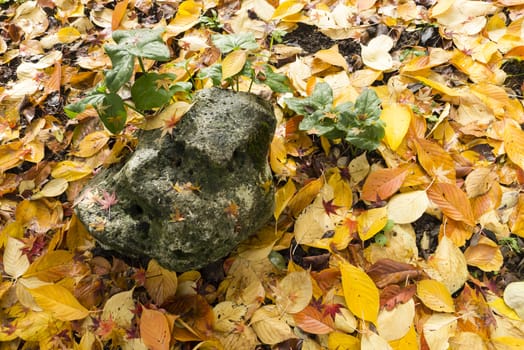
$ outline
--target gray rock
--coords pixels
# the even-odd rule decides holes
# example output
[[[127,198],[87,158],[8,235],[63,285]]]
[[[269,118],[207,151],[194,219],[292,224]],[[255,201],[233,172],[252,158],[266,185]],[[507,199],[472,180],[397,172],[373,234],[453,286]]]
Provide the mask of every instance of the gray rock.
[[[103,247],[115,250],[127,256],[155,258],[164,267],[177,271],[199,268],[228,254],[240,242],[255,232],[271,218],[274,205],[274,192],[271,172],[267,162],[268,149],[276,123],[270,104],[253,95],[218,89],[201,90],[195,97],[195,104],[174,129],[172,136],[168,135],[161,138],[161,130],[142,131],[135,151],[123,165],[104,170],[95,176],[87,185],[75,210],[79,218]],[[118,202],[108,208],[103,208],[104,196],[115,192]]]

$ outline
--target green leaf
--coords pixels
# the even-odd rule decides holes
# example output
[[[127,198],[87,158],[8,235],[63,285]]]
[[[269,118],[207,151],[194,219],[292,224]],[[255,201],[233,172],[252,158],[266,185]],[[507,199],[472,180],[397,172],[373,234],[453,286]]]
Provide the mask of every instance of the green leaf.
[[[369,151],[374,150],[379,146],[381,141],[385,134],[385,129],[383,124],[379,119],[374,125],[370,125],[365,127],[357,127],[349,128],[347,133],[346,140],[360,149],[369,150]]]
[[[365,89],[362,93],[357,99],[355,103],[355,111],[360,120],[364,117],[367,119],[371,118],[374,119],[379,119],[381,113],[380,106],[381,102],[377,95],[374,91],[370,89]]]
[[[141,29],[125,30],[120,30],[114,31],[112,36],[117,45],[113,45],[119,50],[124,51],[132,55],[159,61],[168,61],[170,58],[170,52],[168,47],[162,39],[163,28],[150,29],[146,28]]]
[[[168,103],[173,95],[177,92],[191,89],[191,83],[183,83],[171,84],[176,77],[176,75],[168,73],[164,74],[150,73],[146,73],[136,80],[131,89],[131,95],[137,109],[141,111],[149,110],[155,108],[160,107]]]
[[[127,118],[127,114],[124,103],[122,99],[118,94],[114,93],[110,93],[105,95],[100,104],[96,105],[95,107],[105,127],[111,132],[115,134],[120,132],[124,128]]]
[[[74,103],[66,105],[64,108],[64,111],[69,118],[75,118],[78,114],[82,112],[89,106],[95,106],[101,103],[105,95],[104,93],[101,93],[95,90],[93,93]]]
[[[331,106],[333,102],[333,92],[329,84],[325,83],[319,83],[315,85],[315,87],[311,96],[311,100],[320,107]]]
[[[216,34],[211,37],[214,45],[219,48],[222,54],[226,54],[232,51],[241,49],[248,50],[255,50],[259,47],[256,41],[253,33],[249,32],[248,33],[230,34]]]
[[[256,83],[263,84],[267,85],[272,91],[279,93],[292,92],[293,90],[291,89],[289,79],[283,74],[275,73],[270,66],[266,64],[264,67],[264,72],[261,73],[254,79]]]
[[[197,78],[202,80],[208,78],[212,80],[213,84],[213,86],[220,86],[222,79],[222,68],[221,64],[214,64],[208,67],[207,67],[200,70],[197,76]]]
[[[131,55],[125,51],[119,49],[118,46],[112,45],[106,45],[105,49],[111,59],[113,68],[105,72],[105,80],[107,88],[112,92],[117,92],[125,83],[129,82],[134,72],[135,56]]]

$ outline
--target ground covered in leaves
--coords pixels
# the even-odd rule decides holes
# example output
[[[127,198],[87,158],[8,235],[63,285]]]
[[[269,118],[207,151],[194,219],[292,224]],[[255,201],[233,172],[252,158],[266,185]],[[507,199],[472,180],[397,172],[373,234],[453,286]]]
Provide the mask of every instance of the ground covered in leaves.
[[[38,1],[0,1],[0,248],[2,252],[0,295],[0,340],[2,349],[444,349],[519,349],[524,347],[524,267],[522,263],[524,228],[524,112],[523,108],[524,2],[519,0],[337,1],[259,0],[235,1],[138,1],[42,0]],[[100,169],[121,162],[136,146],[136,131],[141,128],[163,128],[167,138],[191,103],[189,91],[171,90],[171,84],[195,90],[214,85],[256,93],[273,102],[278,123],[269,158],[277,188],[274,220],[223,260],[199,271],[171,272],[152,261],[137,261],[101,250],[76,218],[72,210],[84,184]],[[115,68],[104,48],[116,30],[162,27],[169,58],[161,62],[146,59],[132,67],[131,83],[147,70],[165,74],[156,89],[170,92],[164,106],[143,108],[141,113],[128,101],[125,114],[108,115],[104,109],[86,108],[70,119],[64,112],[67,104],[77,102],[104,80],[104,71]],[[135,99],[126,80],[111,96],[126,101]],[[109,211],[118,198],[108,193],[97,202]]]

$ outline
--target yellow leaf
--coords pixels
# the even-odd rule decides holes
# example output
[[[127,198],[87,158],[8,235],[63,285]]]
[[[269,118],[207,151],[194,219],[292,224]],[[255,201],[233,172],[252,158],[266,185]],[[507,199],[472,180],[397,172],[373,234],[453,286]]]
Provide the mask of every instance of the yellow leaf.
[[[517,313],[511,308],[507,305],[503,298],[497,297],[490,301],[489,301],[488,305],[497,313],[503,316],[512,320],[515,320],[520,321],[521,319]]]
[[[149,261],[146,273],[146,278],[145,287],[154,302],[159,306],[174,296],[176,292],[178,283],[176,272],[170,271],[160,266],[156,260],[153,259]]]
[[[335,331],[329,334],[328,339],[328,350],[361,350],[359,339],[353,336],[343,333]]]
[[[233,302],[229,301],[223,301],[216,305],[213,310],[215,315],[216,321],[214,325],[214,329],[220,332],[226,333],[233,332],[236,328],[243,320],[248,310],[247,306],[243,305],[239,305]]]
[[[289,273],[280,281],[275,289],[276,304],[278,308],[284,312],[291,314],[300,312],[310,303],[313,291],[312,286],[311,278],[308,272],[303,271],[301,272],[293,272]]]
[[[417,296],[424,304],[426,306],[432,310],[439,312],[454,312],[455,308],[452,296],[446,286],[440,282],[435,280],[422,280],[417,283]]]
[[[169,324],[165,314],[157,310],[153,310],[144,308],[140,318],[140,335],[145,345],[151,350],[169,350],[171,337]]]
[[[397,224],[405,224],[412,223],[422,216],[430,204],[429,200],[425,191],[414,191],[412,192],[401,193],[393,196],[389,201],[386,207],[387,208],[388,218],[392,220]]]
[[[74,266],[74,255],[68,251],[62,250],[56,250],[54,251],[49,251],[35,260],[24,274],[24,278],[33,277],[37,277],[40,281],[53,282],[59,280],[71,272]]]
[[[288,16],[296,14],[302,10],[305,5],[305,3],[301,1],[289,0],[291,1],[280,2],[279,6],[276,8],[271,18],[272,20],[281,19]]]
[[[411,326],[411,327],[406,335],[400,339],[392,341],[389,342],[389,345],[395,350],[417,350],[419,349],[418,344],[418,337],[416,332],[414,326]]]
[[[477,267],[482,270],[488,272],[495,271],[499,271],[502,266],[503,262],[503,256],[498,245],[486,237],[481,236],[479,240],[476,245],[470,245],[464,253],[464,257],[466,258],[467,264],[473,266]]]
[[[338,49],[338,45],[335,45],[329,49],[321,50],[317,51],[313,56],[329,64],[343,68],[345,71],[349,70],[348,64],[344,57],[340,54]]]
[[[76,28],[72,27],[62,27],[57,33],[57,37],[59,42],[63,44],[67,44],[71,43],[80,38],[81,34],[80,33]]]
[[[43,310],[52,314],[56,318],[63,321],[79,320],[88,316],[89,312],[85,307],[81,305],[75,297],[65,288],[59,285],[53,284],[55,285],[46,285],[31,289],[29,291],[37,303]]]
[[[75,161],[65,160],[66,161],[59,162],[54,168],[50,174],[55,178],[63,178],[70,182],[78,180],[84,178],[92,173],[93,169],[84,163]]]
[[[516,122],[507,119],[504,129],[504,146],[509,159],[523,170],[524,170],[524,132]]]
[[[283,318],[275,305],[266,305],[256,310],[251,319],[251,325],[253,329],[262,343],[271,345],[279,343],[292,338],[297,338],[286,321]]]
[[[295,185],[292,179],[289,179],[287,183],[282,187],[276,191],[275,198],[275,203],[274,216],[277,221],[279,217],[282,212],[286,207],[292,198],[296,191]]]
[[[107,321],[111,320],[121,327],[126,328],[130,327],[134,315],[133,311],[135,307],[135,304],[133,298],[133,288],[132,290],[121,292],[114,295],[107,300],[104,306],[101,317],[102,321]]]
[[[359,268],[348,263],[342,263],[340,267],[342,282],[343,293],[345,298],[346,303],[350,311],[357,317],[363,320],[377,324],[377,319],[379,311],[379,291],[371,278],[363,271]]]
[[[26,245],[14,237],[8,236],[7,241],[6,247],[4,251],[3,258],[3,268],[5,272],[10,276],[16,279],[24,274],[30,265],[27,255],[23,254],[22,250]]]
[[[298,191],[289,202],[288,206],[293,216],[295,217],[310,204],[320,191],[323,185],[323,178],[318,178],[308,183],[300,189]]]
[[[13,325],[16,329],[15,334],[20,338],[26,341],[38,342],[47,340],[52,336],[56,334],[62,322],[59,322],[49,314],[45,312],[37,312],[30,310],[21,317],[15,320]]]
[[[451,239],[446,236],[443,236],[434,254],[428,261],[429,264],[432,269],[425,269],[426,273],[432,278],[442,282],[448,289],[450,293],[454,293],[464,285],[469,275],[466,260],[461,250],[455,246]]]
[[[169,25],[178,27],[185,28],[184,31],[190,28],[194,25],[198,23],[202,8],[202,5],[192,0],[188,0],[183,2],[179,5],[178,10],[174,19]]]
[[[334,196],[333,200],[333,204],[337,206],[347,208],[347,209],[351,208],[353,200],[352,189],[348,181],[342,177],[339,169],[337,168],[334,173],[329,179],[328,183],[333,189]]]
[[[449,96],[454,97],[460,97],[463,93],[463,92],[456,88],[450,88],[434,80],[428,79],[424,77],[420,76],[415,76],[414,78],[418,80],[424,84],[432,88]]]
[[[44,187],[38,192],[34,194],[31,198],[33,200],[45,197],[56,197],[60,195],[67,190],[68,186],[68,181],[62,178],[56,178],[58,179],[53,179],[44,185]]]
[[[358,226],[358,233],[360,238],[365,241],[373,237],[373,236],[384,228],[388,221],[387,207],[385,207],[370,209],[358,216],[357,220]]]
[[[110,138],[106,131],[96,131],[89,134],[83,138],[78,147],[78,151],[71,152],[72,155],[85,158],[93,156],[97,153],[106,145]]]
[[[397,150],[402,141],[407,133],[412,116],[412,111],[408,106],[398,103],[394,103],[383,108],[380,118],[385,122],[385,139],[387,143],[393,151]]]
[[[230,53],[223,59],[222,64],[222,79],[224,80],[233,76],[240,72],[246,63],[247,55],[246,51],[242,50],[237,50]]]

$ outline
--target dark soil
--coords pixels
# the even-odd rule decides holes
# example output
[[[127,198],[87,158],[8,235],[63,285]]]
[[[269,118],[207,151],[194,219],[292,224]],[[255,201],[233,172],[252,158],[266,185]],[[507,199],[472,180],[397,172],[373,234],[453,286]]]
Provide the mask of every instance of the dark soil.
[[[502,69],[507,73],[507,77],[504,83],[505,86],[513,90],[514,94],[519,97],[523,97],[524,79],[524,61],[516,60],[511,60],[506,62],[502,65]]]

